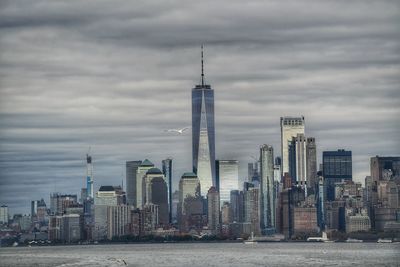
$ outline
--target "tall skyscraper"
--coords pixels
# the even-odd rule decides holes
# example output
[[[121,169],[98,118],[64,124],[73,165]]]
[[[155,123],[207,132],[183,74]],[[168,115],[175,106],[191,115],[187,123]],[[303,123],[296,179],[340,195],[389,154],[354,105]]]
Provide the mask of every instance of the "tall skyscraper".
[[[314,137],[311,137],[307,138],[306,150],[306,154],[307,174],[307,186],[311,188],[315,191],[316,188],[318,184],[317,173],[317,162],[316,149],[316,145],[315,138]]]
[[[305,134],[305,123],[304,116],[300,117],[280,117],[281,135],[281,150],[282,166],[281,168],[282,172],[282,176],[287,172],[289,172],[289,145],[291,142],[293,137],[295,137],[299,134]]]
[[[172,158],[168,158],[164,160],[162,160],[162,171],[165,177],[167,185],[168,195],[168,200],[169,220],[170,224],[172,221]]]
[[[151,201],[151,198],[152,194],[151,190],[152,180],[155,178],[160,178],[164,180],[164,181],[166,185],[165,177],[161,171],[157,168],[150,168],[146,173],[144,177],[143,175],[142,188],[142,205],[156,204]],[[168,209],[168,205],[167,203],[167,207]]]
[[[7,205],[2,205],[0,208],[0,224],[8,224],[9,216],[9,210]]]
[[[245,198],[244,205],[245,209],[244,207],[245,213],[244,211],[245,222],[247,222],[251,224],[251,230],[254,234],[255,235],[259,235],[261,234],[260,223],[260,190],[258,187],[254,187],[254,185],[250,183],[244,183],[246,184],[244,190],[244,200]]]
[[[142,208],[142,206],[146,203],[143,203],[143,177],[146,175],[147,171],[154,167],[154,164],[150,161],[147,159],[145,159],[140,165],[137,169],[136,176],[136,205],[133,205],[137,208]]]
[[[177,211],[179,228],[183,231],[187,231],[190,223],[188,222],[192,214],[203,214],[203,200],[201,196],[200,182],[196,174],[187,172],[183,174],[180,180],[179,185],[179,202]]]
[[[93,187],[93,170],[92,157],[88,154],[86,155],[87,169],[87,175],[86,179],[87,187],[87,197],[90,197],[92,200],[94,196]]]
[[[200,181],[203,196],[206,197],[208,190],[211,186],[216,186],[215,165],[215,138],[214,115],[214,91],[210,85],[205,84],[203,62],[203,49],[202,47],[201,58],[202,67],[201,80],[201,84],[195,86],[192,90],[192,148],[193,172],[196,173]]]
[[[282,180],[281,171],[281,159],[280,157],[276,157],[275,159],[274,168],[274,181],[276,182],[280,182]]]
[[[304,186],[307,180],[306,149],[306,139],[304,134],[297,134],[297,136],[293,137],[292,136],[292,140],[289,144],[289,173],[293,179],[292,183],[294,184],[296,183],[300,184]]]
[[[319,179],[318,184],[318,193],[317,210],[317,214],[318,226],[319,226],[321,231],[324,231],[325,229],[325,216],[324,197],[324,179],[321,175],[317,178]]]
[[[235,222],[243,222],[244,220],[244,196],[243,191],[235,190],[234,190],[230,192],[230,202],[232,213],[232,220]]]
[[[208,211],[208,226],[211,231],[214,235],[219,233],[220,225],[220,202],[219,193],[215,187],[211,187],[208,191],[207,195]]]
[[[36,215],[37,213],[37,211],[39,200],[35,200],[31,201],[31,216],[33,219]]]
[[[165,181],[166,180],[161,177],[156,177],[151,180],[150,191],[151,195],[150,195],[149,199],[152,204],[158,205],[158,210],[159,224],[163,226],[167,226],[169,223],[168,202],[168,194],[167,185]]]
[[[335,200],[335,183],[340,182],[343,180],[352,180],[352,155],[351,151],[345,151],[344,149],[340,149],[337,151],[323,151],[323,166],[324,186],[326,189],[326,200],[331,201]]]
[[[126,164],[126,189],[127,203],[128,205],[132,205],[136,207],[137,184],[136,178],[138,168],[142,163],[142,161],[127,161]]]
[[[275,204],[274,175],[274,162],[273,147],[265,144],[260,147],[260,161],[261,177],[260,181],[261,191],[261,226],[263,230],[270,232],[274,230],[276,226],[275,219],[275,214],[276,208]]]
[[[254,167],[253,163],[248,163],[248,171],[247,182],[251,182],[252,180],[252,179],[254,172]]]
[[[94,227],[92,235],[95,240],[99,240],[107,238],[108,232],[108,223],[109,219],[108,215],[108,207],[113,206],[118,206],[124,204],[124,193],[121,187],[109,186],[101,186],[97,192],[94,201]]]
[[[225,202],[230,202],[230,194],[231,190],[239,190],[239,165],[237,160],[216,160],[216,167],[218,171],[217,174],[220,186],[219,185],[220,198],[221,206]]]

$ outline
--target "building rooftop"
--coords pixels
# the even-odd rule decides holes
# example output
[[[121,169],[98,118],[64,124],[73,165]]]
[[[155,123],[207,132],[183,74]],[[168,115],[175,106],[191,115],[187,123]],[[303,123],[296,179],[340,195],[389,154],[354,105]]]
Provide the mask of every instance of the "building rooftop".
[[[185,172],[182,176],[182,178],[197,178],[197,175],[195,173],[191,172]]]
[[[155,165],[150,161],[147,159],[145,159],[140,166],[145,167],[150,167]]]
[[[146,174],[161,174],[163,173],[159,170],[161,169],[156,168],[152,168],[148,170]]]
[[[99,190],[100,191],[115,191],[115,190],[114,186],[101,186]]]

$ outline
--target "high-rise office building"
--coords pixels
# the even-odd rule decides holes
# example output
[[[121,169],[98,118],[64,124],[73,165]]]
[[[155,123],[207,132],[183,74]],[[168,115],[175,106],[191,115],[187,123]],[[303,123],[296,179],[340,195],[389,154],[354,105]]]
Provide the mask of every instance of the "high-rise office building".
[[[0,207],[0,224],[8,224],[9,216],[9,210],[7,205],[3,205],[1,206]]]
[[[87,170],[86,183],[87,193],[87,197],[89,197],[93,199],[94,195],[93,188],[93,169],[92,158],[88,153],[86,156]]]
[[[169,220],[170,224],[172,221],[172,172],[172,158],[168,158],[162,161],[162,171],[165,177],[167,183],[168,197],[168,202]]]
[[[76,194],[66,194],[54,193],[50,195],[50,210],[52,214],[64,214],[67,207],[75,205],[78,203],[77,199],[78,199]]]
[[[319,179],[318,184],[318,192],[317,211],[317,217],[318,225],[320,229],[320,231],[324,231],[325,229],[325,218],[324,191],[324,179],[321,175],[317,178]]]
[[[220,198],[221,206],[225,202],[230,202],[230,192],[233,190],[238,190],[239,186],[239,165],[237,160],[217,160],[216,163],[217,175],[219,182],[219,186]]]
[[[78,214],[66,214],[62,216],[63,218],[62,226],[63,232],[63,241],[64,239],[67,243],[76,242],[80,240],[81,240],[81,231],[82,233],[81,226],[80,215]]]
[[[137,169],[136,174],[136,205],[133,205],[137,208],[142,208],[145,203],[143,203],[143,177],[146,175],[147,171],[154,167],[154,164],[150,161],[147,159],[145,159],[140,165]]]
[[[225,202],[222,204],[221,211],[221,224],[224,225],[228,225],[233,222],[232,217],[232,208],[229,202]]]
[[[118,187],[112,186],[101,186],[95,196],[94,203],[94,221],[93,238],[97,240],[106,239],[108,236],[108,224],[109,220],[108,215],[109,215],[108,211],[108,207],[112,206],[116,206],[123,205],[125,200],[125,193],[123,192],[121,187],[117,186]]]
[[[172,211],[171,209],[172,216],[172,220],[171,222],[175,224],[176,222],[177,224],[178,216],[179,196],[179,191],[177,190],[175,190],[172,195]]]
[[[230,192],[230,202],[232,214],[232,221],[235,222],[243,222],[244,220],[244,196],[243,191],[235,190],[234,190]]]
[[[273,147],[265,144],[260,147],[260,159],[261,179],[260,183],[261,187],[261,215],[261,226],[263,230],[270,232],[274,230],[276,226],[275,221],[275,213],[276,209],[275,202],[274,177],[274,162]]]
[[[139,167],[142,163],[142,161],[127,161],[126,164],[126,188],[127,204],[130,205],[137,207],[136,199],[137,191],[137,171]]]
[[[151,204],[151,194],[152,196],[151,189],[151,181],[155,178],[161,178],[165,183],[166,185],[165,177],[161,171],[157,168],[152,168],[148,170],[143,178],[142,185],[142,201],[143,205]]]
[[[247,182],[251,182],[252,178],[254,174],[254,167],[253,163],[248,163],[248,171]]]
[[[208,211],[208,226],[212,233],[214,234],[218,234],[220,229],[220,202],[219,193],[215,187],[211,187],[208,191],[207,195]]]
[[[307,167],[306,171],[307,175],[307,186],[311,188],[315,191],[315,190],[318,185],[317,172],[317,162],[316,149],[316,145],[315,138],[313,137],[309,137],[307,138],[306,151],[306,163]]]
[[[37,211],[39,200],[35,200],[31,201],[31,215],[32,219],[36,216],[37,212]]]
[[[244,189],[244,196],[245,202],[244,200],[245,214],[245,222],[247,222],[251,224],[251,230],[254,234],[255,235],[260,235],[261,233],[260,222],[260,191],[259,187],[254,187],[254,185],[250,183],[245,183],[247,184]]]
[[[189,230],[190,220],[192,214],[203,214],[203,200],[201,196],[200,182],[196,174],[187,172],[183,174],[180,180],[179,185],[179,198],[178,211],[177,211],[179,227],[183,232]]]
[[[323,169],[324,185],[326,193],[326,200],[331,201],[335,200],[335,183],[340,182],[343,180],[352,180],[352,155],[351,151],[346,151],[342,149],[337,150],[339,151],[323,151]]]
[[[375,156],[377,157],[372,157],[370,160],[370,165],[371,177],[373,182],[383,181],[387,181],[393,179],[391,178],[396,178],[400,177],[400,157],[385,157]]]
[[[306,160],[307,162],[306,153],[306,139],[304,134],[297,134],[297,136],[293,137],[291,142],[289,144],[289,173],[293,180],[292,183],[296,185],[296,183],[300,185],[305,186],[307,179],[307,169]]]
[[[215,163],[215,137],[214,114],[214,91],[211,86],[206,84],[204,79],[203,62],[203,50],[201,59],[202,65],[201,84],[195,86],[192,90],[192,148],[193,172],[196,173],[199,179],[204,197],[206,197],[208,190],[211,186],[216,186]]]
[[[40,199],[42,200],[37,200],[31,201],[31,217],[32,221],[43,222],[46,220],[47,212],[47,208],[44,199]]]
[[[274,181],[280,182],[282,180],[281,171],[281,159],[280,157],[276,157],[275,159],[274,168]]]
[[[158,221],[161,226],[166,226],[169,224],[168,195],[167,185],[165,179],[162,179],[164,178],[159,176],[152,179],[151,178],[150,187],[150,198],[149,196],[150,203],[155,204],[153,205],[158,205]]]
[[[304,116],[300,117],[280,117],[281,135],[281,153],[282,165],[281,164],[282,177],[287,171],[289,174],[289,145],[291,142],[293,137],[295,137],[299,134],[305,134],[305,123]]]
[[[132,220],[131,211],[131,207],[127,205],[115,205],[113,206],[107,206],[107,237],[110,241],[114,237],[126,236],[126,235],[130,234],[130,225]]]
[[[185,198],[190,197],[197,197],[201,195],[200,182],[196,174],[187,172],[189,173],[184,173],[181,178],[179,185],[179,195],[180,193],[179,199],[181,203],[183,202]]]

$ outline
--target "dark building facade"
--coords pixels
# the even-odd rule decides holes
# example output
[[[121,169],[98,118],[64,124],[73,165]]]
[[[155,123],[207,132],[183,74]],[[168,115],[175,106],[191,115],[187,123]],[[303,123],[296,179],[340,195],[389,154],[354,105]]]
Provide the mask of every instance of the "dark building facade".
[[[169,158],[162,161],[162,171],[165,177],[167,183],[168,197],[168,205],[169,217],[169,221],[171,224],[172,220],[172,160],[173,159]]]
[[[308,139],[307,137],[306,150],[306,158],[307,178],[307,185],[312,191],[311,193],[315,192],[317,187],[318,187],[317,170],[317,157],[316,146],[316,142],[314,137],[309,137]]]
[[[335,200],[335,183],[340,182],[343,180],[352,180],[352,152],[341,149],[336,151],[323,151],[323,169],[324,185],[326,193],[326,200],[331,201]]]
[[[158,216],[159,224],[163,226],[169,225],[168,199],[168,192],[166,183],[162,177],[156,177],[151,180],[151,203],[157,205],[158,205]]]
[[[230,193],[230,203],[232,214],[232,221],[235,222],[244,222],[244,195],[243,191],[236,190],[232,190]]]

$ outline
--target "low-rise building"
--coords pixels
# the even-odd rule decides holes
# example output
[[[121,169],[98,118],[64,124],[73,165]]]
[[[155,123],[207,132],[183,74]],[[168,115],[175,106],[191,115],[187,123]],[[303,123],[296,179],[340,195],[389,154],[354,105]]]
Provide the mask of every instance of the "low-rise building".
[[[293,226],[295,235],[296,234],[302,233],[306,234],[317,233],[319,228],[318,229],[317,218],[317,209],[314,207],[294,207],[294,226]]]
[[[368,215],[356,214],[357,215],[352,215],[346,216],[346,233],[356,232],[365,231],[369,231],[371,228],[371,224],[370,219]]]

